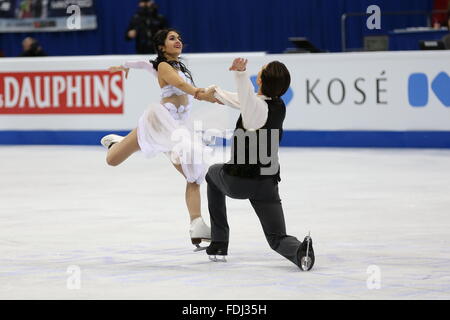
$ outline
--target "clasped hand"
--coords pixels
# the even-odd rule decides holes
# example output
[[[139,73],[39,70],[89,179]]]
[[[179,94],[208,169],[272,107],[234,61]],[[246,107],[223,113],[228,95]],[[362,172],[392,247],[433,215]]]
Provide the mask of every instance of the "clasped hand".
[[[213,87],[207,90],[202,88],[199,91],[196,95],[196,97],[198,100],[211,102],[211,103],[215,103],[224,104],[219,101],[219,100],[215,98],[214,94],[215,92],[215,88]]]

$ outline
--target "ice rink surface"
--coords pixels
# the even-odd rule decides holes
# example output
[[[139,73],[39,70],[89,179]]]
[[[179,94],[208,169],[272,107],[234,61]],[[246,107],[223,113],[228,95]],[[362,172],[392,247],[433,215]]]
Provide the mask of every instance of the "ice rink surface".
[[[137,153],[119,167],[108,167],[105,162],[105,150],[99,147],[40,146],[4,147],[0,148],[0,299],[142,299],[163,300],[268,299],[450,299],[450,150],[332,149],[282,149],[280,153],[281,173],[280,193],[284,209],[288,233],[301,239],[311,230],[317,262],[311,272],[302,272],[292,263],[272,251],[266,242],[258,220],[249,203],[242,200],[227,200],[231,237],[227,264],[210,262],[205,252],[194,253],[188,234],[189,219],[184,201],[185,181],[163,155],[149,160]],[[203,215],[209,224],[205,183],[201,188]]]

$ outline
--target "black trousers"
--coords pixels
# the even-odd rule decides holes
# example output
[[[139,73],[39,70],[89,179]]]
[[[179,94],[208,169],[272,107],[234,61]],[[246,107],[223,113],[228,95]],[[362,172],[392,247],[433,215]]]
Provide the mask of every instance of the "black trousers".
[[[206,177],[208,185],[207,190],[208,202],[211,224],[211,231],[212,241],[229,241],[229,228],[227,220],[227,215],[225,197],[227,196],[234,199],[249,199],[261,223],[266,238],[271,248],[284,257],[299,266],[297,255],[301,242],[296,238],[292,236],[286,235],[286,227],[281,202],[278,191],[278,183],[271,178],[263,179],[253,179],[231,176],[224,172],[223,168],[223,164],[217,164],[210,167]]]

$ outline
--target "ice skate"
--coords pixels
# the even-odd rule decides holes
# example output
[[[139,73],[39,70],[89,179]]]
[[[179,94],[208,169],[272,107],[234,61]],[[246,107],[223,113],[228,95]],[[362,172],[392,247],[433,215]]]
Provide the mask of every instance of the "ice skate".
[[[205,247],[200,246],[201,241],[211,241],[211,230],[209,226],[207,226],[202,217],[200,217],[195,219],[191,222],[189,233],[190,233],[191,241],[196,247],[197,248],[193,251],[195,252],[199,251],[204,250],[207,248]]]
[[[105,136],[101,139],[101,144],[108,149],[111,148],[112,145],[121,141],[125,138],[124,137],[114,134],[110,134]]]
[[[210,260],[214,262],[226,262],[227,251],[228,247],[228,242],[224,242],[214,241],[206,248],[206,252],[208,255]]]
[[[301,245],[298,252],[298,256],[300,267],[303,271],[307,271],[311,270],[314,264],[315,260],[314,252],[313,247],[312,240],[310,236],[310,233],[307,234],[309,235],[305,237],[304,240]]]

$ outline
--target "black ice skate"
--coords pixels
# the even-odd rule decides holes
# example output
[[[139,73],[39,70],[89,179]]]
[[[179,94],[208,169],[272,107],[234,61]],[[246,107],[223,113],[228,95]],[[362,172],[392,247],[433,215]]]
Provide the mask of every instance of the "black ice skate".
[[[311,270],[314,264],[315,260],[314,252],[313,247],[312,240],[309,233],[304,239],[299,249],[298,254],[297,252],[300,267],[303,271],[307,271]]]
[[[210,245],[206,248],[206,252],[208,255],[210,260],[214,262],[226,262],[226,258],[228,246],[228,242],[212,241]]]

